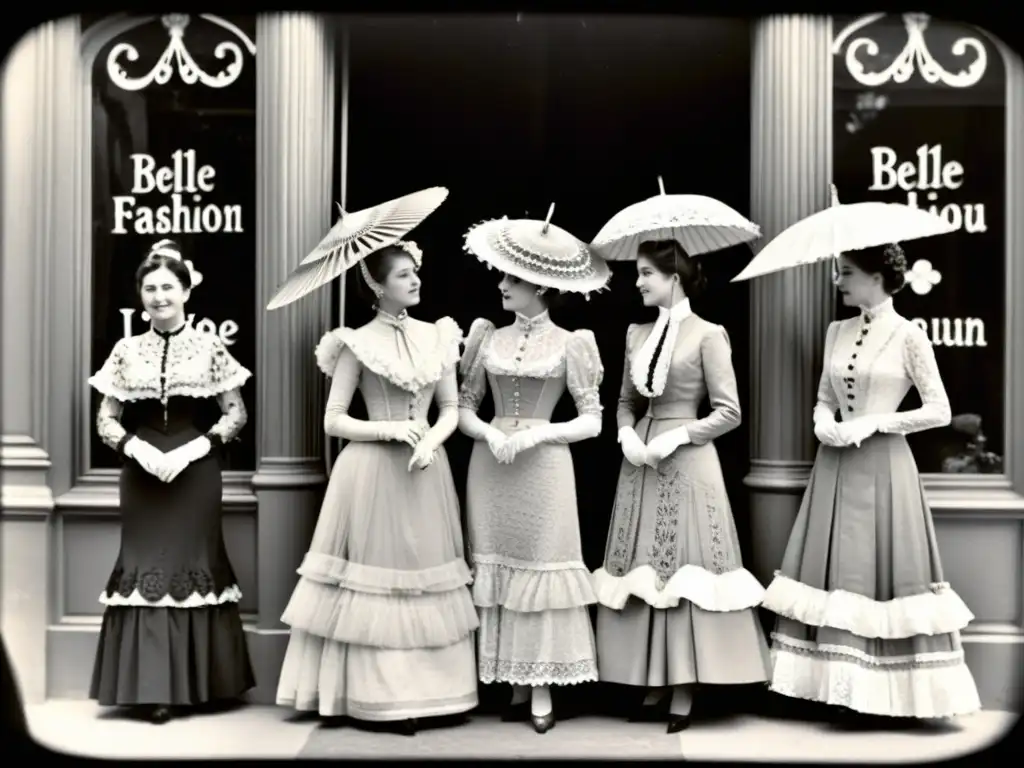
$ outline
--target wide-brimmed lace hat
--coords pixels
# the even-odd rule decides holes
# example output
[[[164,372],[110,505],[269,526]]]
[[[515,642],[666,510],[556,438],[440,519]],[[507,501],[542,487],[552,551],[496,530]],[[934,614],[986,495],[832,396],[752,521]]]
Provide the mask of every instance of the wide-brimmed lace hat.
[[[611,278],[611,270],[604,260],[592,252],[586,244],[565,230],[550,223],[554,208],[553,203],[545,221],[526,219],[511,220],[506,217],[483,222],[473,227],[466,233],[464,249],[473,254],[486,265],[536,285],[565,292],[581,293],[589,297],[590,293],[604,289]]]

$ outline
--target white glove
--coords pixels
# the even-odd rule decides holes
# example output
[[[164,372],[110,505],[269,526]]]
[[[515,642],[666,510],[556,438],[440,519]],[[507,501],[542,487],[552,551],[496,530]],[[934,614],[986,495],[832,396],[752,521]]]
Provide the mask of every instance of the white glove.
[[[878,421],[871,416],[862,416],[847,422],[841,422],[836,425],[836,431],[842,445],[859,447],[863,441],[878,431]]]
[[[434,440],[427,438],[419,440],[415,447],[407,468],[410,472],[415,468],[422,470],[426,469],[435,460],[437,448],[434,444]]]
[[[379,423],[379,434],[382,439],[389,441],[404,442],[414,449],[428,430],[428,426],[422,422],[411,420],[407,421],[395,421]]]
[[[165,454],[151,444],[133,435],[124,445],[124,454],[135,461],[149,474],[159,477],[165,461]]]
[[[651,440],[646,447],[646,462],[649,466],[653,467],[676,451],[679,447],[691,443],[687,427],[678,427],[661,434]]]
[[[622,452],[627,461],[637,467],[643,466],[646,462],[647,453],[647,449],[643,442],[633,427],[621,427],[618,433],[618,440],[620,444]]]

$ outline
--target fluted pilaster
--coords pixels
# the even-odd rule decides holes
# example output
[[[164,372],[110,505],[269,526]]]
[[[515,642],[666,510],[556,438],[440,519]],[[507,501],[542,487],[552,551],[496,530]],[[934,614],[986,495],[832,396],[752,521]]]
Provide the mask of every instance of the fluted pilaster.
[[[751,472],[744,482],[751,488],[751,517],[754,536],[754,567],[759,577],[767,580],[780,562],[808,475],[815,448],[812,417],[826,329],[834,314],[834,294],[830,282],[831,265],[826,263],[789,270],[755,279],[751,286]],[[832,88],[831,19],[819,16],[770,16],[758,22],[754,31],[752,93],[751,215],[761,226],[765,244],[797,221],[828,206],[832,164]]]
[[[325,288],[285,308],[269,312],[264,309],[277,288],[326,233],[331,223],[334,132],[335,59],[332,32],[323,16],[304,13],[261,14],[257,20],[257,253],[258,335],[256,380],[259,463],[253,482],[258,500],[259,621],[253,648],[259,682],[255,699],[272,702],[288,633],[279,619],[298,577],[295,572],[310,541],[325,483],[323,419],[325,380],[314,364],[313,349],[329,323],[329,289]]]
[[[18,675],[23,695],[29,703],[43,700],[46,690],[46,634],[50,570],[49,525],[54,502],[49,480],[52,418],[48,401],[50,390],[50,314],[55,305],[50,294],[52,270],[67,263],[78,206],[65,169],[74,166],[77,125],[73,111],[78,103],[79,22],[75,16],[37,26],[20,40],[4,64],[2,94],[2,188],[2,220],[2,310],[0,347],[3,375],[0,462],[2,469],[2,633]],[[71,309],[64,306],[64,321]]]

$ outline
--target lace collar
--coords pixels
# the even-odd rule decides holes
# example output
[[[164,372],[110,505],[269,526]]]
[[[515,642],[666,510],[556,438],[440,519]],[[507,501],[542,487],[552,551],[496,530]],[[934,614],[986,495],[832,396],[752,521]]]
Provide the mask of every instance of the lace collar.
[[[862,305],[860,308],[862,318],[870,322],[877,318],[886,316],[895,313],[894,305],[892,296],[890,296],[873,307],[869,307]]]
[[[645,397],[649,398],[661,396],[666,385],[680,325],[685,320],[693,315],[689,299],[684,297],[671,308],[659,307],[659,316],[650,333],[633,359],[631,367],[631,377],[636,388]],[[647,387],[647,381],[653,361],[654,373],[651,389]],[[657,361],[653,360],[655,352],[662,337],[665,337]]]
[[[376,319],[386,325],[399,329],[405,329],[409,316],[408,312],[404,309],[397,315],[393,315],[383,310],[377,309]]]
[[[547,310],[544,310],[539,314],[531,318],[524,315],[518,312],[515,313],[515,325],[518,330],[522,332],[531,332],[553,327],[553,323]]]

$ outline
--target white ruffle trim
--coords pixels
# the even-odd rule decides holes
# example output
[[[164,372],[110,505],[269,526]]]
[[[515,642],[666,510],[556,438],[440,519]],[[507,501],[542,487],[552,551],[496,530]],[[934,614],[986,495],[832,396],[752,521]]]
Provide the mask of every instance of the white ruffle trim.
[[[597,601],[590,574],[582,562],[532,567],[525,565],[513,565],[476,558],[474,564],[473,600],[476,606],[486,608],[499,606],[511,611],[529,613],[586,606]]]
[[[772,648],[773,675],[770,689],[782,695],[844,707],[866,714],[895,717],[930,718],[948,718],[980,711],[981,704],[975,682],[960,652],[953,654],[920,654],[921,659],[932,656],[957,656],[952,661],[937,659],[932,663],[897,666],[897,661],[869,657],[850,648],[826,647],[810,652],[793,647],[780,647],[776,641]]]
[[[357,329],[340,327],[326,333],[317,344],[314,353],[318,367],[327,376],[332,377],[343,348],[347,346],[361,363],[369,370],[407,391],[417,392],[438,381],[445,371],[458,363],[463,335],[459,326],[452,318],[445,316],[433,323],[437,334],[435,347],[426,356],[426,360],[415,366],[410,362],[397,359],[393,351],[387,352],[379,345],[362,339]]]
[[[357,563],[319,552],[307,552],[297,574],[312,581],[360,592],[380,594],[418,594],[450,591],[472,583],[472,575],[466,563],[460,559],[431,568],[419,570],[403,570],[378,567]]]
[[[103,592],[98,599],[100,603],[107,606],[124,607],[137,607],[180,608],[184,609],[199,608],[227,603],[239,603],[243,594],[237,585],[233,585],[226,588],[218,595],[211,593],[203,595],[194,592],[188,597],[182,600],[176,600],[167,594],[158,601],[147,601],[136,588],[127,598],[118,593],[110,594]]]
[[[247,369],[240,367],[234,373],[222,380],[201,385],[183,385],[170,383],[165,394],[168,397],[187,397],[199,399],[211,398],[241,388],[252,375]],[[129,390],[116,386],[107,374],[102,371],[88,378],[88,384],[105,396],[112,397],[122,402],[134,402],[144,400],[161,399],[162,395],[159,389],[154,387],[145,387]]]
[[[622,610],[630,595],[637,596],[653,608],[664,609],[677,607],[682,598],[704,610],[729,613],[759,606],[765,593],[764,588],[750,572],[742,567],[717,575],[699,566],[688,564],[681,568],[659,589],[659,577],[651,565],[641,565],[621,577],[612,576],[603,567],[594,572],[593,581],[599,604],[615,610]]]
[[[763,606],[777,614],[800,622],[808,626],[827,627],[844,630],[864,638],[899,639],[922,635],[930,636],[945,634],[963,629],[974,619],[974,615],[955,591],[945,582],[933,584],[930,592],[884,601],[877,601],[862,595],[842,590],[828,592],[804,584],[777,572],[764,597]]]
[[[479,662],[479,679],[483,684],[504,683],[513,685],[538,686],[556,686],[575,685],[587,682],[596,682],[600,679],[596,659],[591,658],[573,662],[518,662],[486,659]]]
[[[414,594],[361,592],[321,583],[303,577],[299,581],[281,618],[283,623],[321,637],[340,642],[382,648],[410,649],[448,646],[464,638],[479,626],[479,620],[468,589],[465,585],[449,591]]]

